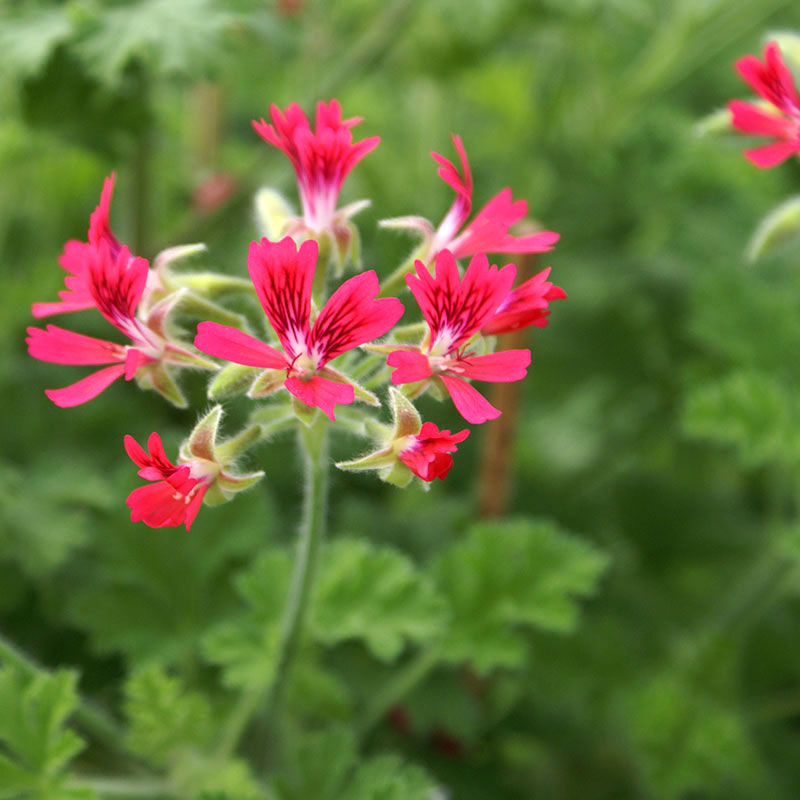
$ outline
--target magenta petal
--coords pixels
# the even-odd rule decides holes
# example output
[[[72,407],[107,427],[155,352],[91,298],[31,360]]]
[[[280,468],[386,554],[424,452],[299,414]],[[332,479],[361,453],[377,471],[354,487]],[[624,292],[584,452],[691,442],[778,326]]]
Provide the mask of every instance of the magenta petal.
[[[497,418],[501,415],[501,411],[492,406],[478,391],[464,380],[443,374],[440,376],[456,408],[467,421],[476,424],[480,424],[488,420]]]
[[[796,153],[800,147],[800,142],[796,142],[779,141],[760,147],[745,151],[745,156],[753,163],[757,166],[763,169],[774,167],[781,163]]]
[[[785,117],[765,110],[753,104],[737,100],[729,101],[728,106],[732,116],[732,125],[742,132],[757,135],[784,137],[791,128],[791,122]]]
[[[320,408],[331,420],[335,420],[334,411],[337,404],[347,405],[353,403],[355,399],[355,394],[353,386],[317,376],[313,376],[305,381],[295,377],[290,377],[284,382],[287,390],[311,408]]]
[[[331,296],[321,311],[309,336],[309,349],[317,355],[319,367],[345,352],[382,336],[390,330],[403,314],[404,308],[401,302],[395,298],[374,299],[380,290],[378,279],[374,269],[347,279]]]
[[[490,382],[511,382],[520,380],[526,376],[528,367],[531,362],[531,351],[526,349],[509,350],[483,355],[466,357],[458,362],[459,374],[471,379]]]
[[[128,497],[126,502],[131,510],[131,522],[142,521],[150,527],[155,528],[180,525],[184,520],[187,507],[183,498],[166,480],[140,487],[133,491]]]
[[[277,369],[287,368],[289,362],[284,354],[260,340],[233,327],[213,322],[203,322],[197,325],[197,333],[194,343],[195,347],[203,352],[221,359],[244,365]]]
[[[391,377],[392,384],[396,385],[423,380],[433,375],[429,362],[428,357],[421,353],[412,351],[396,350],[389,354],[387,358],[387,365],[397,368]]]
[[[124,446],[127,454],[136,465],[140,467],[147,467],[150,463],[150,459],[144,450],[136,441],[132,436],[126,434],[124,438]]]
[[[65,388],[45,391],[46,396],[59,407],[73,407],[93,399],[117,379],[123,375],[125,371],[124,365],[114,365],[100,370]]]
[[[28,337],[26,341],[30,355],[36,359],[52,363],[76,365],[94,365],[114,363],[125,359],[125,351],[122,346],[111,342],[80,334],[49,324],[45,330],[32,327],[27,328]]]

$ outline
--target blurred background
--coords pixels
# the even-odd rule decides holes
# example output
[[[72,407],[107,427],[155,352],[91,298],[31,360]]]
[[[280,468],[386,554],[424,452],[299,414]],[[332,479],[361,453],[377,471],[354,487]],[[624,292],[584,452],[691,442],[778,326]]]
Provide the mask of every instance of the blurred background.
[[[381,146],[352,172],[342,201],[371,198],[373,206],[359,217],[364,264],[387,276],[409,250],[410,241],[375,226],[380,218],[418,213],[438,223],[451,202],[451,192],[436,176],[431,149],[452,157],[451,131],[461,134],[474,172],[476,209],[506,185],[529,202],[532,217],[563,238],[540,262],[570,297],[553,305],[549,327],[530,334],[534,358],[509,448],[509,499],[491,512],[516,518],[546,518],[592,543],[610,558],[606,574],[569,634],[528,630],[525,658],[485,702],[463,672],[442,667],[400,709],[413,724],[386,725],[374,735],[423,764],[458,798],[795,798],[800,790],[800,534],[797,481],[800,464],[800,276],[796,248],[783,247],[750,265],[743,252],[759,218],[800,187],[798,161],[764,172],[745,161],[741,136],[697,136],[697,122],[732,98],[751,94],[732,69],[737,57],[760,52],[770,32],[800,28],[800,10],[792,0],[339,0],[141,0],[126,2],[6,0],[0,14],[0,426],[0,629],[49,665],[76,665],[86,692],[115,704],[128,664],[153,659],[192,674],[202,633],[237,607],[231,576],[252,559],[265,535],[290,542],[300,512],[299,466],[287,437],[260,448],[252,462],[268,473],[261,486],[219,509],[204,509],[191,532],[133,527],[123,500],[139,482],[121,444],[126,432],[141,441],[157,429],[172,453],[205,405],[203,375],[185,376],[192,410],[172,409],[158,396],[118,382],[92,403],[61,411],[42,392],[73,382],[83,371],[30,360],[23,344],[32,301],[55,300],[64,276],[56,260],[67,238],[83,239],[105,175],[118,171],[111,221],[119,239],[149,259],[166,246],[203,240],[208,268],[245,276],[247,244],[255,235],[251,196],[263,183],[276,186],[297,203],[289,161],[254,135],[249,122],[295,100],[310,112],[317,99],[339,98],[345,116],[363,116],[358,137],[381,135]],[[488,424],[461,445],[451,475],[428,494],[382,485],[369,474],[333,476],[331,530],[393,544],[422,564],[464,533],[479,513]],[[450,408],[428,399],[421,406],[444,427],[462,427]],[[55,322],[105,336],[89,314]],[[245,401],[229,404],[231,429],[248,413]],[[342,440],[335,455],[350,458],[359,443]]]

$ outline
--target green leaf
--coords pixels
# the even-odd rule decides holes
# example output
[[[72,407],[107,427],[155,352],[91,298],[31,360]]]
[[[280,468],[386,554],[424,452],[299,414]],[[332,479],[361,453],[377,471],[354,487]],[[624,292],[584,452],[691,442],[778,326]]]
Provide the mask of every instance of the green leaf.
[[[68,614],[72,623],[89,633],[94,648],[101,653],[124,653],[135,663],[155,661],[165,664],[173,664],[195,655],[201,639],[212,625],[225,618],[238,606],[231,582],[232,576],[258,549],[272,513],[264,505],[262,495],[242,495],[237,502],[227,505],[223,514],[216,509],[203,509],[189,532],[183,528],[151,529],[141,525],[125,524],[112,532],[99,531],[92,556],[97,568],[82,575],[69,596]],[[263,522],[258,526],[248,524],[256,515]]]
[[[521,518],[512,521],[479,523],[470,529],[467,539],[451,546],[434,564],[434,576],[450,603],[453,615],[452,623],[443,641],[442,654],[452,662],[469,661],[478,672],[486,673],[496,667],[519,667],[525,662],[527,645],[521,626],[530,626],[557,633],[571,633],[577,627],[579,607],[578,599],[592,594],[607,563],[606,556],[590,544],[560,530],[550,522]]]
[[[59,785],[61,773],[66,766],[84,747],[84,742],[78,735],[65,727],[66,721],[77,705],[77,674],[69,671],[61,671],[51,675],[41,673],[32,678],[24,677],[12,668],[2,668],[0,672],[0,743],[4,744],[8,756],[0,755],[0,797],[14,797],[20,790],[37,788],[34,797],[44,798]]]
[[[410,559],[390,547],[374,547],[364,540],[340,538],[328,546],[322,554],[318,589],[315,597],[312,617],[313,635],[320,643],[333,644],[350,639],[361,639],[375,657],[385,661],[395,661],[408,643],[420,643],[430,640],[442,631],[445,620],[445,606],[430,578],[417,570]]]
[[[648,795],[669,800],[705,794],[704,790],[723,793],[711,796],[726,796],[725,787],[734,796],[768,796],[756,790],[753,781],[757,781],[761,767],[743,719],[729,703],[698,686],[682,671],[663,671],[636,689],[628,700],[628,725],[639,755],[644,778],[651,791]],[[749,786],[752,792],[740,793]]]
[[[779,382],[769,375],[746,369],[736,371],[719,380],[705,382],[689,391],[683,419],[685,430],[695,436],[713,439],[736,447],[744,464],[752,467],[772,462],[796,465],[800,459],[800,435],[795,424],[799,408],[795,400]]]
[[[269,685],[276,665],[280,620],[287,595],[292,567],[289,555],[283,550],[272,549],[263,553],[249,570],[236,579],[236,589],[249,608],[245,614],[216,626],[204,637],[203,648],[206,659],[224,668],[224,682],[230,687],[257,688]]]
[[[352,730],[336,727],[305,735],[291,748],[283,770],[274,780],[276,792],[281,800],[306,800],[310,798],[317,800],[334,800],[342,796],[342,790],[356,760],[356,744]]]
[[[85,62],[88,69],[101,80],[111,83],[118,81],[126,66],[134,59],[142,59],[151,70],[168,73],[195,74],[198,69],[206,68],[217,61],[221,36],[236,18],[226,9],[226,4],[215,0],[140,0],[135,2],[107,9],[97,16],[93,30],[76,49]]]
[[[50,8],[27,8],[15,15],[5,10],[0,18],[0,69],[7,74],[15,74],[21,77],[35,74],[47,60],[55,48],[70,36],[72,29],[72,23],[66,6]]]
[[[431,800],[436,785],[425,772],[418,767],[404,763],[399,757],[391,755],[383,755],[368,760],[359,767],[352,782],[341,800]]]
[[[213,732],[212,712],[208,703],[200,693],[187,691],[180,680],[167,674],[161,666],[153,664],[136,670],[128,679],[125,686],[125,711],[129,724],[127,743],[131,750],[158,765],[165,765],[184,749],[191,747],[202,748],[210,742]]]

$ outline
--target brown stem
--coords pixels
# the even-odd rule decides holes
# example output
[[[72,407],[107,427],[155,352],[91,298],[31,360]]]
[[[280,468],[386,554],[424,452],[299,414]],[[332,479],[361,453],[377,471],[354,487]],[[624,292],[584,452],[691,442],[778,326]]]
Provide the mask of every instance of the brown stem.
[[[507,513],[513,480],[513,450],[518,431],[519,411],[522,399],[522,381],[505,383],[494,383],[488,396],[491,403],[502,411],[502,415],[486,427],[483,442],[483,450],[478,481],[478,514],[485,518],[501,518]],[[534,276],[539,268],[539,254],[528,253],[517,256],[517,285]],[[520,349],[529,345],[529,329],[521,329],[498,336],[497,350]],[[542,229],[530,220],[524,220],[515,228],[516,235],[526,235]]]

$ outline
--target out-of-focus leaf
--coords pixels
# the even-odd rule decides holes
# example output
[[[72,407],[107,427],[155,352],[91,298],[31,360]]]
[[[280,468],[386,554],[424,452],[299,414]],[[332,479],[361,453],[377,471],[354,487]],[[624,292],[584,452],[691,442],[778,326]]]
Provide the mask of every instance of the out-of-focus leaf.
[[[470,662],[479,672],[486,673],[496,667],[519,667],[524,663],[527,647],[524,632],[519,626],[532,626],[553,632],[571,633],[577,625],[580,598],[591,595],[607,563],[607,557],[592,545],[560,530],[552,522],[521,519],[511,521],[481,523],[472,527],[465,541],[453,545],[439,558],[434,567],[434,575],[450,604],[454,618],[443,640],[442,653],[449,660]]]
[[[73,731],[65,727],[66,720],[74,710],[78,702],[76,690],[77,676],[74,672],[63,671],[50,675],[41,673],[32,678],[24,677],[11,668],[0,668],[0,740],[6,749],[7,756],[0,753],[0,798],[28,797],[42,800],[59,797],[70,798],[74,796],[63,784],[65,767],[83,749],[84,743]]]
[[[117,81],[130,61],[136,58],[142,59],[150,69],[171,73],[191,73],[217,62],[220,36],[227,30],[235,18],[227,8],[227,4],[218,0],[140,0],[107,9],[94,20],[93,31],[75,48],[91,72],[103,82],[113,83]]]
[[[290,757],[281,773],[274,780],[275,789],[280,800],[305,800],[310,797],[316,800],[335,800],[343,796],[342,790],[356,762],[357,754],[355,739],[350,729],[337,727],[306,735],[290,749]]]
[[[390,755],[386,755],[373,758],[363,763],[358,769],[341,800],[430,800],[435,789],[435,784],[425,772],[418,767],[404,763],[400,758]]]
[[[66,4],[60,6],[45,8],[24,7],[19,13],[13,13],[8,10],[0,10],[0,69],[7,74],[14,74],[21,78],[36,73],[46,61],[52,52],[58,45],[69,37],[72,31],[72,24]]]
[[[789,395],[784,387],[768,374],[745,370],[738,370],[717,381],[707,381],[690,390],[684,415],[684,425],[687,431],[695,436],[714,439],[736,447],[744,463],[751,467],[773,462],[790,465],[800,463],[800,432],[796,424],[799,409],[795,398]]]
[[[314,637],[325,644],[333,644],[350,639],[362,639],[375,657],[385,661],[392,661],[399,656],[408,642],[421,643],[431,639],[441,632],[446,619],[446,607],[429,577],[417,571],[410,559],[390,547],[374,547],[364,540],[348,538],[334,541],[322,554],[318,590],[315,597],[312,620]]]
[[[256,688],[268,685],[272,678],[276,664],[281,614],[286,600],[292,567],[288,553],[274,548],[262,554],[248,571],[239,576],[236,582],[237,591],[248,605],[247,612],[230,621],[223,622],[210,630],[203,642],[204,653],[207,659],[224,667],[224,681],[228,686]]]
[[[128,721],[127,743],[131,750],[156,764],[163,765],[169,763],[177,754],[189,747],[201,748],[209,743],[214,730],[211,708],[200,693],[188,691],[177,678],[169,675],[159,665],[148,665],[137,670],[128,678],[125,688],[125,711]]]

